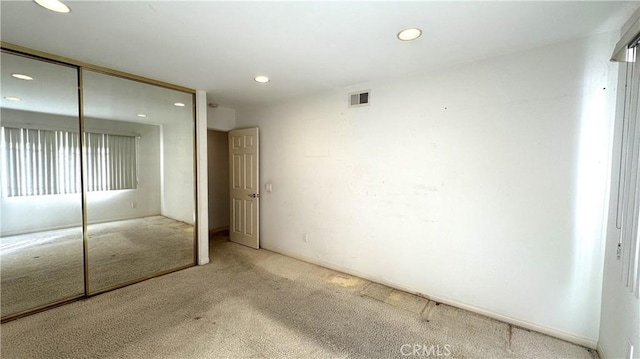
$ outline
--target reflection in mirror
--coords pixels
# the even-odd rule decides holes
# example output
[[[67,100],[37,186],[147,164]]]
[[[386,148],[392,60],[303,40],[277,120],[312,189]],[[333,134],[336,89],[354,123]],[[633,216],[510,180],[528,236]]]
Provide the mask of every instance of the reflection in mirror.
[[[83,69],[83,91],[87,196],[88,238],[88,292],[92,294],[194,264],[194,223],[195,219],[193,95]],[[175,106],[176,102],[185,106]]]
[[[1,314],[3,318],[84,295],[84,276],[81,183],[77,74],[75,68],[2,52],[1,57],[1,101],[0,146],[1,166],[0,187],[1,219],[0,223],[1,301]]]

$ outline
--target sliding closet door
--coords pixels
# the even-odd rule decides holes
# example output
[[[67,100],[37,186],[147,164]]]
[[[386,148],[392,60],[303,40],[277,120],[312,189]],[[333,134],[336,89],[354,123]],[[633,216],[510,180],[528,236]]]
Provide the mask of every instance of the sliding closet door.
[[[86,201],[87,206],[88,294],[93,294],[189,266],[194,264],[195,189],[194,184],[194,136],[193,95],[118,77],[82,69],[83,94]]]
[[[0,191],[1,219],[0,226],[1,316],[5,318],[84,295],[84,275],[80,151],[78,89],[78,72],[76,68],[2,52],[1,57],[1,101],[0,152],[1,162]]]

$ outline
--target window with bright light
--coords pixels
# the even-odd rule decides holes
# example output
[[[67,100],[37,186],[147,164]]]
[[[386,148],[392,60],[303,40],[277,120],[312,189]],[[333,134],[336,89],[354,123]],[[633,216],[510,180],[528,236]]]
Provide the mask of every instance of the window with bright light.
[[[78,133],[68,131],[2,127],[0,136],[2,144],[3,195],[9,197],[77,193],[81,191],[80,143]],[[86,151],[87,191],[103,191],[133,189],[137,187],[137,140],[135,136],[127,136],[96,133],[84,133]]]

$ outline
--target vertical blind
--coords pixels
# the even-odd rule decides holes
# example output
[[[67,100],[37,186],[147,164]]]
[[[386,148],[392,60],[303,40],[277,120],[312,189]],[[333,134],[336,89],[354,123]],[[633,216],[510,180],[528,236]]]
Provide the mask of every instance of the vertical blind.
[[[80,145],[78,133],[68,131],[2,127],[2,165],[3,191],[5,196],[25,196],[76,193],[81,192],[80,179]],[[85,138],[87,173],[87,191],[102,191],[126,189],[135,189],[137,185],[137,145],[135,136],[127,136],[93,133],[85,133]]]
[[[640,216],[640,113],[639,109],[640,97],[640,66],[636,65],[637,46],[628,48],[628,62],[624,63],[626,78],[624,109],[623,117],[620,168],[616,224],[620,231],[617,257],[622,260],[622,282],[636,297],[640,297],[640,245],[638,235]]]

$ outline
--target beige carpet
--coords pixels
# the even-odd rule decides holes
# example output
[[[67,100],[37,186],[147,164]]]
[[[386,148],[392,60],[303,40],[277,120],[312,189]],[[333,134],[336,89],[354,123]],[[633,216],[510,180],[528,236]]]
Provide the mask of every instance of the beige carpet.
[[[1,314],[5,316],[84,294],[84,274],[82,235],[81,227],[1,238],[0,242]],[[95,292],[158,273],[194,263],[193,226],[161,216],[152,216],[143,218],[89,225],[89,275],[90,291]]]
[[[585,348],[448,306],[435,303],[364,280],[306,263],[264,250],[255,250],[232,243],[221,237],[211,243],[212,263],[180,271],[4,324],[1,328],[2,358],[344,358],[435,357],[466,358],[598,358],[596,353]],[[418,348],[418,355],[403,355],[412,352]]]

